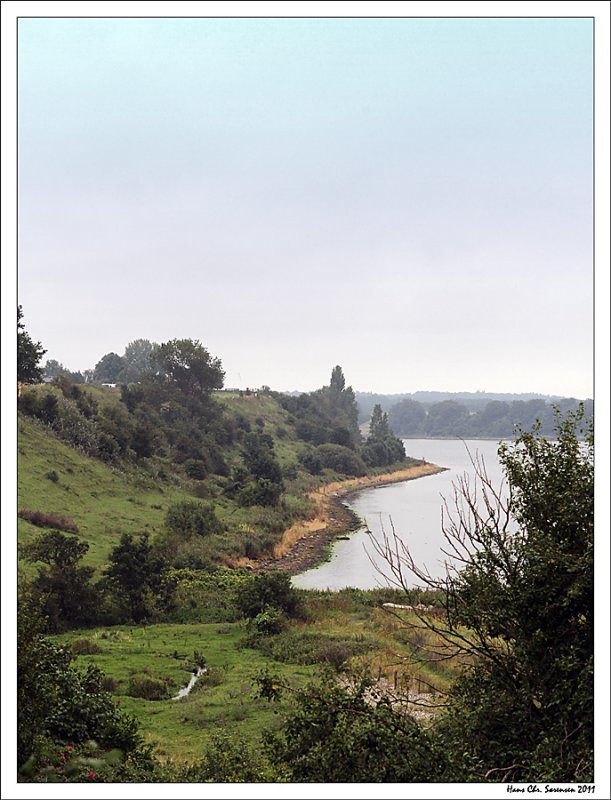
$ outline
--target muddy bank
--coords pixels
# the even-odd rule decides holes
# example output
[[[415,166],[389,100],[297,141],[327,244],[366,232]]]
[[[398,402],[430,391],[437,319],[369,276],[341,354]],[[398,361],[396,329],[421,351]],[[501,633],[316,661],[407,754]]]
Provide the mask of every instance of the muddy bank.
[[[328,558],[331,544],[339,537],[357,530],[362,524],[362,520],[350,509],[343,502],[345,498],[362,490],[420,478],[444,471],[447,469],[427,462],[393,472],[372,476],[366,476],[328,484],[307,495],[315,509],[314,518],[297,522],[283,534],[282,539],[274,549],[273,557],[250,562],[248,566],[255,572],[271,569],[297,574],[320,564]]]

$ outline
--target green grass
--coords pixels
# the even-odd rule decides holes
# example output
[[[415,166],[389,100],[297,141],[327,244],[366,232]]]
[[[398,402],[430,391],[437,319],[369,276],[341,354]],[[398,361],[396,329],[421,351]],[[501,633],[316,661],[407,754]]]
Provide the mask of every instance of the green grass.
[[[144,473],[122,471],[85,456],[60,440],[46,428],[30,419],[21,417],[19,421],[18,468],[18,510],[24,509],[69,516],[79,527],[78,536],[89,544],[89,550],[83,562],[99,569],[104,566],[111,550],[118,544],[121,534],[146,531],[153,535],[161,529],[168,506],[173,501],[190,497],[188,491],[173,486],[167,487],[157,485]],[[42,529],[25,520],[18,519],[18,542],[28,543],[41,533]],[[57,481],[47,477],[53,473],[57,476]]]
[[[321,662],[311,664],[289,663],[300,659],[306,661],[332,644],[346,648],[354,654],[346,666],[367,667],[374,676],[383,677],[392,685],[396,675],[402,687],[421,679],[445,692],[457,672],[453,664],[414,663],[414,645],[432,642],[432,634],[415,632],[380,607],[389,592],[347,592],[303,592],[306,618],[292,620],[284,633],[264,639],[262,648],[245,647],[247,628],[244,622],[193,624],[157,624],[145,626],[122,626],[74,631],[51,638],[66,644],[85,639],[98,647],[101,652],[76,657],[76,665],[83,669],[91,661],[100,667],[115,683],[113,694],[122,708],[136,717],[145,740],[155,746],[155,753],[162,759],[192,763],[204,753],[213,735],[221,730],[238,734],[252,746],[258,747],[263,729],[278,727],[288,706],[288,694],[272,704],[255,696],[255,677],[264,668],[295,689],[314,678],[321,668]],[[201,677],[190,694],[181,700],[146,700],[128,696],[130,676],[143,672],[167,682],[173,695],[189,683],[195,663],[193,651],[199,651],[205,659],[209,674]]]
[[[244,623],[206,624],[127,626],[76,631],[53,637],[55,641],[69,644],[78,639],[88,638],[101,648],[101,653],[76,657],[76,665],[83,669],[91,660],[116,682],[115,698],[123,709],[138,718],[141,732],[147,742],[155,745],[155,753],[164,760],[192,762],[202,755],[212,736],[222,730],[238,733],[245,741],[257,746],[263,728],[278,726],[278,712],[286,707],[284,702],[271,704],[255,697],[254,679],[257,673],[266,667],[294,685],[302,684],[314,675],[315,667],[283,664],[266,657],[256,650],[239,646],[244,637]],[[173,694],[188,683],[192,673],[194,650],[201,651],[205,658],[210,677],[202,676],[188,696],[179,700],[148,701],[127,696],[130,675],[147,670],[151,675],[173,681]]]

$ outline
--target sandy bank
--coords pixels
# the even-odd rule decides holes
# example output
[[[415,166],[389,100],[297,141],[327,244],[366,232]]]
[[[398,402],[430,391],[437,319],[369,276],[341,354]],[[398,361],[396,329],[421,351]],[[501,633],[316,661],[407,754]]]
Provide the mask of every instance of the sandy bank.
[[[280,542],[275,546],[271,558],[248,563],[254,570],[277,569],[293,573],[301,572],[324,559],[327,545],[338,536],[355,529],[355,516],[340,500],[360,490],[416,479],[441,472],[446,469],[433,464],[425,463],[396,471],[377,475],[360,477],[324,485],[309,493],[308,497],[313,507],[313,515],[310,519],[298,521],[285,531]]]

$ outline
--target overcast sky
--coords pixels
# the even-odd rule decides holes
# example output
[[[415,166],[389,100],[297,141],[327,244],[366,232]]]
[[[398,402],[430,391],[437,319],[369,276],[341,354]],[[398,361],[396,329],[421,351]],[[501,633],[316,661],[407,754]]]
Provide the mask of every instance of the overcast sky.
[[[198,338],[225,365],[227,386],[311,390],[328,382],[333,365],[340,364],[354,389],[390,393],[422,390],[536,392],[586,398],[593,393],[592,138],[592,21],[588,19],[227,19],[32,19],[21,19],[18,26],[19,174],[18,294],[28,332],[71,370],[90,368],[110,350],[121,354],[132,339]]]

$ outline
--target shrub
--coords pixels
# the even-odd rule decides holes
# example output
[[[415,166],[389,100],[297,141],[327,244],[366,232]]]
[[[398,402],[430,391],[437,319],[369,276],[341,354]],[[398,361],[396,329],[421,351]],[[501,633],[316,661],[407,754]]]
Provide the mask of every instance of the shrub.
[[[71,651],[73,656],[98,654],[102,652],[102,649],[96,642],[86,638],[82,638],[74,641],[71,645]]]
[[[19,517],[26,520],[39,527],[46,528],[51,528],[68,532],[72,532],[79,533],[79,528],[71,518],[61,515],[53,513],[49,513],[38,511],[32,511],[25,509],[21,509],[18,514]]]
[[[246,616],[253,619],[263,612],[275,609],[285,612],[289,617],[299,613],[301,605],[298,591],[292,586],[290,575],[279,571],[272,571],[256,575],[241,589],[238,595],[238,605]]]
[[[206,477],[209,471],[206,462],[201,459],[192,459],[187,460],[184,464],[185,471],[190,478],[197,480],[201,480]]]
[[[353,476],[360,476],[366,474],[366,467],[362,458],[356,453],[343,445],[335,444],[322,444],[316,448],[316,453],[323,467],[327,468],[340,473]]]
[[[224,529],[212,506],[190,501],[181,501],[171,505],[168,510],[165,521],[166,528],[171,532],[184,536],[205,536],[222,533]]]
[[[277,608],[268,607],[255,616],[252,623],[257,633],[264,636],[278,634],[286,627],[286,618],[284,613]]]
[[[128,696],[140,698],[152,701],[157,700],[162,700],[168,698],[170,693],[170,682],[166,679],[159,678],[146,673],[140,673],[133,675],[130,679],[128,689]]]

